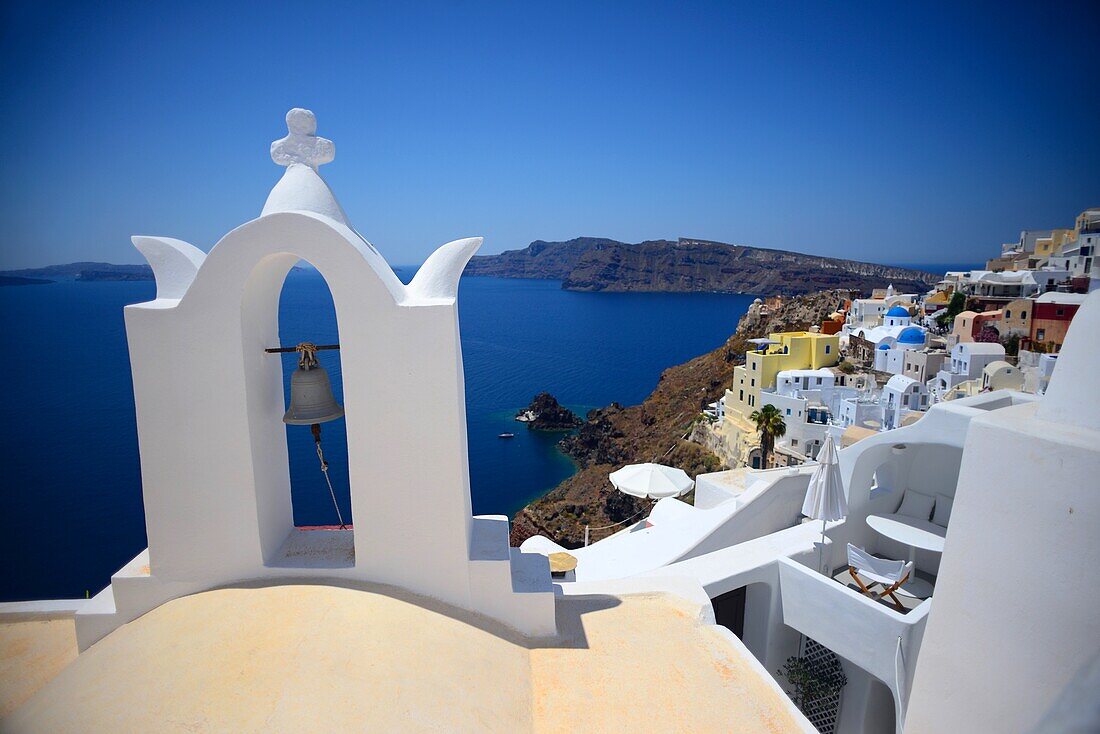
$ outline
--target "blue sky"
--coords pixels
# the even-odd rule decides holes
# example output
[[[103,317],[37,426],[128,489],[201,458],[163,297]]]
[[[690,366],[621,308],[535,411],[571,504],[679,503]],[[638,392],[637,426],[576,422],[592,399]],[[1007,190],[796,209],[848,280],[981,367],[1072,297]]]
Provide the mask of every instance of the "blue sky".
[[[483,254],[522,247],[532,240],[594,235],[630,241],[687,236],[885,262],[982,262],[1022,228],[1066,227],[1081,208],[1100,205],[1100,69],[1094,35],[1100,16],[1096,3],[905,3],[442,3],[254,3],[4,4],[0,46],[5,164],[0,175],[0,268],[90,259],[138,263],[129,234],[178,236],[207,251],[228,229],[256,216],[281,170],[268,157],[269,142],[285,135],[284,113],[295,105],[315,110],[321,135],[336,141],[337,160],[321,169],[356,227],[394,263],[420,262],[437,245],[460,236],[483,235]]]

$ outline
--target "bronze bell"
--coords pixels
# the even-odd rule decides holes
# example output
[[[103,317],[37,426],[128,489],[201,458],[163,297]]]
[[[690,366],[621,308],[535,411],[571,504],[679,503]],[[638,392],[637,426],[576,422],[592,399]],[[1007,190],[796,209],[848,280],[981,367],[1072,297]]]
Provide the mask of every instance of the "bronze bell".
[[[327,373],[316,360],[312,351],[306,351],[291,377],[291,394],[290,405],[283,417],[283,422],[290,425],[312,425],[334,420],[344,416],[344,408],[335,400]]]

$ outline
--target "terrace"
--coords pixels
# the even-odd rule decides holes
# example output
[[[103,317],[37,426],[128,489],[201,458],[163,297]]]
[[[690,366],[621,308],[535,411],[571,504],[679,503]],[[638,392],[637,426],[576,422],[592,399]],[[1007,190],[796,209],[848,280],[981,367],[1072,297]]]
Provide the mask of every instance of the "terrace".
[[[888,432],[876,433],[841,452],[841,471],[848,494],[848,514],[844,520],[826,523],[824,547],[819,545],[822,524],[807,521],[676,562],[646,574],[652,576],[682,575],[698,580],[713,601],[717,619],[733,628],[769,671],[777,671],[789,656],[804,653],[808,646],[838,658],[848,678],[843,704],[835,711],[839,728],[869,731],[902,724],[924,631],[936,592],[942,555],[950,552],[950,513],[958,487],[964,443],[972,418],[1035,400],[1031,395],[1001,390],[934,406],[920,422]],[[896,590],[897,606],[892,597],[872,598],[860,589],[849,572],[847,549],[849,543],[881,559],[914,562],[912,580]],[[777,490],[782,471],[754,474]],[[752,488],[761,500],[770,493],[765,485]],[[726,533],[724,540],[737,542]],[[882,593],[881,585],[870,589]],[[737,522],[737,512],[728,521]]]

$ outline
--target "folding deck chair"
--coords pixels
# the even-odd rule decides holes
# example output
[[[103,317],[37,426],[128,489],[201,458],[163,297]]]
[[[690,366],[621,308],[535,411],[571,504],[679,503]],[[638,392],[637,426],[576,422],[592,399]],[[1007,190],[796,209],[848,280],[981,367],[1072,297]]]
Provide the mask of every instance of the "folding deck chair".
[[[889,596],[899,612],[906,610],[895,594],[899,587],[908,581],[913,570],[913,562],[880,559],[849,543],[847,549],[849,572],[862,592],[874,600]],[[870,589],[877,584],[883,587],[882,592],[875,592]],[[870,581],[866,585],[862,579],[861,575]]]

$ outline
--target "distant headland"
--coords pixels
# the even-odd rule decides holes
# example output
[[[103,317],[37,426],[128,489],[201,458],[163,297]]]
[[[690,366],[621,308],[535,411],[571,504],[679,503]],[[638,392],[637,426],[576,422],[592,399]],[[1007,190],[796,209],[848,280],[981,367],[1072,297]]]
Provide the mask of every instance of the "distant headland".
[[[76,262],[73,263],[18,270],[0,271],[0,285],[23,285],[44,284],[60,281],[154,281],[152,269],[146,264],[115,264],[100,262]]]
[[[155,280],[152,270],[148,264],[117,264],[87,261],[16,270],[0,271],[0,286],[29,285],[47,284],[62,281],[95,282],[138,282]],[[292,270],[300,270],[301,266],[295,266]]]
[[[918,270],[696,239],[656,240],[630,244],[604,238],[581,237],[562,242],[534,241],[525,249],[471,258],[464,275],[561,280],[563,289],[581,291],[626,292],[712,292],[763,295],[799,295],[832,289],[853,289],[867,292],[892,284],[903,291],[924,292],[942,277]]]
[[[581,237],[561,242],[534,241],[524,249],[471,258],[463,274],[467,276],[560,280],[565,290],[597,292],[703,292],[793,296],[834,289],[848,289],[866,292],[892,284],[901,291],[925,292],[942,277],[921,270],[694,239],[654,240],[631,244],[604,238]],[[0,271],[0,285],[28,285],[64,281],[152,281],[155,277],[147,264],[115,264],[100,262],[77,262],[36,268]]]

